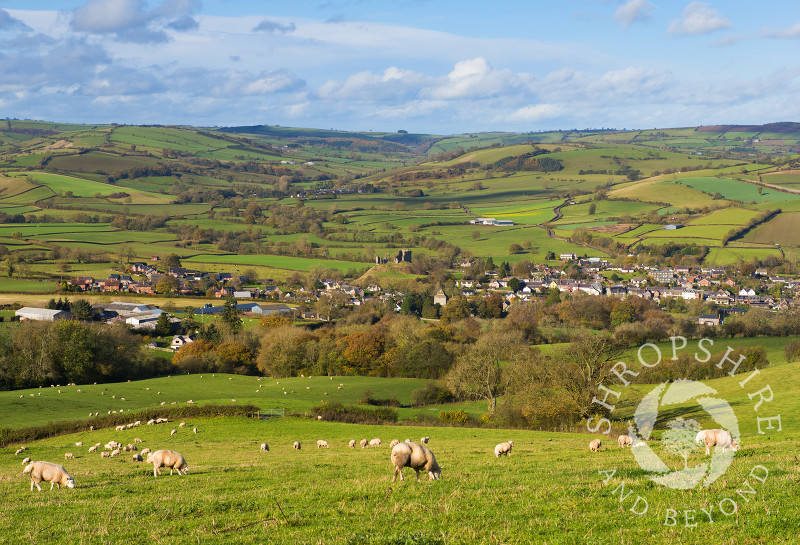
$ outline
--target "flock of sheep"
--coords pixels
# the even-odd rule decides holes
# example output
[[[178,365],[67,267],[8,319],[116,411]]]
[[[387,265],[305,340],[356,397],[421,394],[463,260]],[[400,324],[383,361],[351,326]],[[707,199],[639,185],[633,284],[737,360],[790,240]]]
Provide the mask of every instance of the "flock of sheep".
[[[721,447],[724,454],[729,447],[736,452],[739,447],[738,443],[731,435],[728,431],[719,429],[701,430],[696,435],[695,442],[705,445],[706,455],[710,455],[710,447]],[[642,440],[634,444],[632,438],[627,435],[619,435],[617,441],[620,448],[629,447],[638,447],[646,445]],[[599,439],[594,439],[589,444],[589,449],[594,452],[598,452],[601,448],[603,442]],[[497,449],[502,445],[498,445],[494,453],[499,456]]]

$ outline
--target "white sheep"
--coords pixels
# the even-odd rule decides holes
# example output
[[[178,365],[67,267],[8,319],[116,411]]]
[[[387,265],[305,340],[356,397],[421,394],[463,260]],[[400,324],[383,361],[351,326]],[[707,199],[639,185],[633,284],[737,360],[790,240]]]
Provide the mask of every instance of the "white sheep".
[[[119,455],[120,455],[121,452],[119,448],[115,449],[116,450],[111,451],[110,456],[113,457]]]
[[[179,425],[180,428],[182,428],[186,426],[186,423],[185,422],[181,422]]]
[[[269,447],[267,443],[261,443],[260,447],[260,451],[263,452],[267,452],[269,451]]]
[[[361,449],[362,448],[366,448],[367,444],[368,444],[368,440],[366,439],[362,439],[360,442]]]
[[[734,452],[738,450],[739,446],[737,441],[733,439],[731,435],[728,431],[719,429],[712,429],[710,430],[703,430],[698,433],[695,438],[696,442],[704,442],[706,449],[706,455],[710,454],[710,447],[722,447],[723,453],[726,452],[726,448],[731,448]]]
[[[30,474],[31,482],[31,493],[35,485],[39,492],[42,489],[39,483],[43,481],[50,482],[52,491],[54,485],[58,485],[59,489],[62,485],[73,489],[75,486],[73,479],[62,466],[48,462],[42,461],[36,461],[28,464],[23,471],[23,474]]]
[[[148,454],[146,463],[153,463],[154,467],[154,476],[157,477],[160,473],[160,467],[169,467],[171,476],[173,473],[173,469],[177,471],[179,475],[184,474],[188,474],[188,466],[183,456],[177,452],[169,450],[159,450],[152,453]]]
[[[107,451],[102,451],[100,455],[102,459],[103,458],[108,458],[110,457],[110,453]]]
[[[356,446],[356,440],[352,439],[349,442],[349,447],[351,448],[355,448]]]
[[[594,439],[594,440],[590,442],[589,446],[590,450],[594,452],[598,452],[600,450],[602,443],[600,439]]]
[[[145,456],[151,452],[151,449],[148,447],[141,451],[142,456]]]
[[[141,443],[143,442],[142,439],[138,438],[134,438],[134,443]]]
[[[177,431],[178,430],[174,429],[171,431],[171,435],[173,436],[176,435]]]
[[[496,457],[498,458],[503,455],[509,456],[511,451],[513,448],[513,441],[506,441],[508,442],[501,443],[495,446],[494,451]]]
[[[28,464],[31,460],[29,457],[27,457],[22,460],[22,465],[24,465]]]
[[[440,478],[442,468],[437,464],[434,454],[427,447],[411,442],[398,443],[392,450],[390,457],[392,462],[395,467],[392,482],[395,482],[397,475],[400,475],[401,481],[404,480],[402,468],[406,467],[410,467],[416,471],[417,481],[421,480],[419,476],[421,470],[427,471],[431,480],[435,480]]]
[[[631,437],[627,435],[622,435],[618,436],[618,444],[622,449],[626,446],[630,447],[633,445],[633,441]]]
[[[65,459],[75,459],[74,453],[68,452],[64,454]]]
[[[193,433],[196,433],[194,434],[198,433],[198,428],[196,427],[193,428]]]
[[[89,452],[91,453],[92,452],[96,452],[97,450],[97,446],[93,446],[89,448]]]
[[[75,446],[80,447],[84,446],[83,445],[83,442],[80,441],[75,443]]]
[[[380,447],[381,445],[381,441],[379,438],[375,438],[369,441],[369,446],[372,447]]]
[[[293,447],[295,450],[299,450],[301,449],[301,445],[300,442],[296,441],[293,443]]]
[[[329,445],[327,441],[323,440],[318,440],[317,443],[317,448],[329,448]]]
[[[397,439],[393,439],[390,443],[390,448],[392,448],[396,445],[399,444],[399,440]]]
[[[428,442],[430,439],[430,437],[422,437],[421,439],[421,443],[419,444],[426,445],[427,447]]]
[[[135,462],[142,462],[143,460],[143,458],[141,454],[137,453],[132,455],[132,460]]]

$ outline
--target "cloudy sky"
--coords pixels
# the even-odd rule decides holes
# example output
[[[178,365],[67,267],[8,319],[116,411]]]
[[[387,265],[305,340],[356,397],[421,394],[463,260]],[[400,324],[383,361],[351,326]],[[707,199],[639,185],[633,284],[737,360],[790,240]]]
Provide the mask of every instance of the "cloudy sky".
[[[399,129],[437,134],[497,130],[521,131],[578,128],[642,128],[687,126],[703,124],[800,121],[800,2],[781,0],[764,2],[660,0],[500,0],[493,2],[429,0],[0,0],[0,116],[91,123],[154,123],[208,126],[262,124],[355,130],[395,131]]]

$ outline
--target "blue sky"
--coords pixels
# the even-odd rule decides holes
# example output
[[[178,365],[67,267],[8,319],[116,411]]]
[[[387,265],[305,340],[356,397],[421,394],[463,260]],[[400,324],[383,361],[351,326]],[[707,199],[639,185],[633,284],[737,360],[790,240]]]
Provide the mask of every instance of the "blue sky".
[[[645,128],[800,120],[800,55],[800,2],[610,0],[458,2],[449,0],[296,0],[279,2],[270,0],[0,0],[0,117],[99,123],[222,125],[260,124],[376,131],[404,130],[441,134],[497,130],[524,131],[581,128]]]

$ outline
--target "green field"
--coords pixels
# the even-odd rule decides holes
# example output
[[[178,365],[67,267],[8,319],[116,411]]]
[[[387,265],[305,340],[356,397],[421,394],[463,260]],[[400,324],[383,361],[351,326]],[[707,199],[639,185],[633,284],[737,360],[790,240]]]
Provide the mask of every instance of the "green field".
[[[185,263],[203,263],[229,265],[256,265],[284,269],[308,271],[313,267],[320,267],[326,269],[337,269],[344,272],[352,268],[359,269],[365,269],[370,267],[370,263],[329,260],[317,260],[313,259],[287,256],[259,255],[199,255],[184,259]]]
[[[779,214],[767,222],[758,226],[747,233],[743,238],[743,242],[765,244],[777,244],[790,246],[794,246],[798,245],[798,233],[800,229],[800,213],[796,212],[788,212]]]
[[[679,178],[681,183],[712,195],[719,192],[724,199],[735,200],[745,202],[775,202],[796,200],[800,199],[800,195],[795,195],[727,178],[714,178],[705,177],[701,178]]]
[[[0,490],[6,499],[0,507],[0,530],[9,542],[34,541],[38,543],[92,542],[100,535],[114,536],[113,540],[183,543],[493,543],[667,543],[732,542],[739,544],[794,541],[800,521],[794,505],[797,474],[796,447],[800,431],[788,416],[798,409],[797,363],[767,368],[742,388],[743,375],[706,382],[732,405],[742,430],[741,445],[726,473],[708,487],[688,490],[668,489],[651,481],[628,449],[619,448],[612,437],[583,433],[555,433],[508,429],[427,427],[408,423],[382,426],[347,424],[289,417],[263,421],[245,418],[188,418],[184,429],[178,421],[117,432],[105,428],[29,442],[25,455],[14,456],[17,444],[0,449]],[[62,411],[88,412],[87,401],[136,406],[135,395],[167,398],[213,399],[236,394],[238,403],[254,400],[255,390],[312,387],[342,383],[349,390],[355,377],[313,378],[281,380],[205,375],[176,377],[102,386],[80,386],[2,393],[0,403],[2,414],[21,418],[57,400]],[[130,453],[106,460],[88,452],[88,446],[113,440],[132,444],[135,437],[143,440],[138,448],[173,449],[183,454],[189,467],[189,475],[152,477],[152,466],[132,461]],[[442,469],[440,481],[415,483],[413,471],[405,469],[405,481],[392,482],[389,441],[431,436],[429,445]],[[28,476],[22,475],[21,456],[63,464],[75,480],[76,488],[30,493]],[[653,439],[649,444],[671,469],[696,466],[708,459],[696,444],[684,459]],[[618,411],[622,419],[650,386],[625,389]],[[756,433],[756,418],[784,415],[782,430]],[[404,398],[411,384],[370,378],[371,389],[384,382],[381,394],[395,391]],[[754,411],[756,399],[747,396],[770,383],[775,398]],[[382,438],[382,447],[349,449],[348,440]],[[512,439],[515,447],[509,457],[495,458],[493,446]],[[594,437],[603,437],[604,448],[596,454],[586,447]],[[54,532],[50,517],[35,514],[59,511],[60,529]],[[681,405],[668,418],[681,414],[710,422]],[[331,448],[316,449],[317,439],[325,439]],[[259,452],[263,441],[269,444],[269,452]],[[63,460],[66,452],[74,453],[75,460]],[[302,444],[300,451],[291,448],[294,440]],[[12,399],[29,405],[10,406]],[[160,397],[152,389],[164,387]]]

